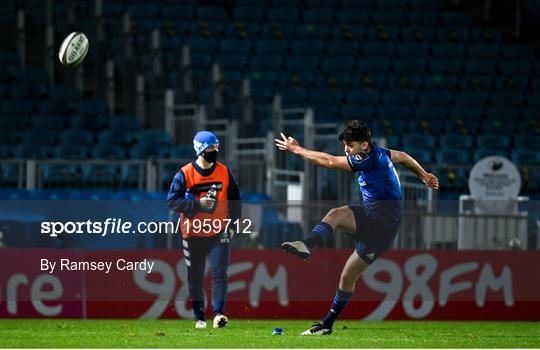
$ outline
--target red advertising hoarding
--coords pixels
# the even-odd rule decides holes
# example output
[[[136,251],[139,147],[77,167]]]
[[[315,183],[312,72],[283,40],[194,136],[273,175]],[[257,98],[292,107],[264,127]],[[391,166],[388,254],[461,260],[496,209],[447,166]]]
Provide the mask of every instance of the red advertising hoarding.
[[[188,299],[187,272],[181,252],[163,251],[93,251],[80,254],[53,250],[22,250],[6,249],[1,254],[0,317],[76,317],[99,318],[192,318],[191,306]],[[345,319],[381,320],[389,319],[472,320],[540,320],[540,252],[434,251],[390,251],[368,269],[359,281],[353,298],[341,317]],[[319,319],[327,312],[338,284],[341,269],[352,250],[318,250],[308,263],[275,250],[235,250],[231,256],[227,313],[231,318],[290,319]],[[43,303],[52,307],[61,305],[61,313],[50,315],[32,307],[32,282],[44,275],[56,278],[62,286],[62,295],[51,293]],[[56,260],[66,258],[92,263],[107,262],[110,268],[82,272],[68,271],[40,272],[41,259]],[[17,291],[19,298],[17,314],[10,313],[6,296],[13,291],[13,280],[18,281],[21,273],[27,275],[28,283],[18,283]],[[48,286],[33,287],[46,295]],[[210,287],[211,273],[207,272],[206,285]],[[208,287],[205,294],[210,297]]]

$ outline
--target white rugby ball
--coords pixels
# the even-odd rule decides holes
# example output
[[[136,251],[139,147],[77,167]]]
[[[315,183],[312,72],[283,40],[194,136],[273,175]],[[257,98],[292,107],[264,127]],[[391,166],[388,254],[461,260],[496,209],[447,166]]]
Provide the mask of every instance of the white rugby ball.
[[[59,52],[59,59],[62,65],[70,67],[75,67],[79,65],[84,59],[88,51],[89,45],[88,39],[84,33],[80,32],[73,32],[66,37],[61,46]]]

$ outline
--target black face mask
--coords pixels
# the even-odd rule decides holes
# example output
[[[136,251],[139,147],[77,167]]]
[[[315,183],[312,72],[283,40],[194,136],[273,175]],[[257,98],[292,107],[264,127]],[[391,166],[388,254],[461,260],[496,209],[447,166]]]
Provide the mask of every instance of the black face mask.
[[[202,156],[205,160],[206,161],[210,163],[214,163],[215,162],[217,158],[218,152],[216,149],[215,151],[207,152],[203,152]]]

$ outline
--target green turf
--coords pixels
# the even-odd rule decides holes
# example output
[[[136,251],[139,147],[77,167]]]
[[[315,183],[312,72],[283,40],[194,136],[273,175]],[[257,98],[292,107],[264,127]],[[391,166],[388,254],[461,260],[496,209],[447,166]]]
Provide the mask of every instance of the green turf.
[[[442,347],[523,348],[540,347],[540,322],[436,322],[418,321],[378,322],[340,321],[336,324],[333,335],[318,337],[299,336],[299,333],[311,325],[308,321],[294,321],[288,320],[262,321],[232,320],[228,327],[221,329],[193,329],[193,321],[167,320],[149,321],[139,320],[11,320],[1,319],[0,324],[0,347],[99,347],[114,348],[131,347],[142,348],[196,347],[213,348],[299,348],[363,348],[384,347],[403,348]],[[271,336],[274,327],[284,328],[284,336]]]

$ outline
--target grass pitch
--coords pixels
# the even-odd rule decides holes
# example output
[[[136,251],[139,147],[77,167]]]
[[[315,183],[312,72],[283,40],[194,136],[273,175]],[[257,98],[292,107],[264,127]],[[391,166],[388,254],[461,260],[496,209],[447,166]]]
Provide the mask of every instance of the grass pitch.
[[[319,337],[298,335],[312,324],[308,321],[286,320],[234,320],[224,329],[213,329],[209,320],[207,329],[194,329],[194,322],[183,320],[16,320],[0,319],[0,347],[21,348],[29,347],[122,348],[186,348],[300,348],[421,348],[425,347],[434,348],[444,347],[491,348],[497,347],[512,348],[540,348],[540,322],[453,322],[403,321],[366,322],[356,321],[337,321],[332,335]],[[283,328],[283,336],[272,336],[273,327]]]

